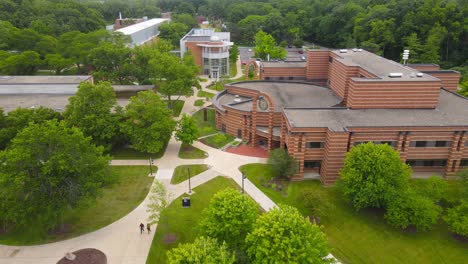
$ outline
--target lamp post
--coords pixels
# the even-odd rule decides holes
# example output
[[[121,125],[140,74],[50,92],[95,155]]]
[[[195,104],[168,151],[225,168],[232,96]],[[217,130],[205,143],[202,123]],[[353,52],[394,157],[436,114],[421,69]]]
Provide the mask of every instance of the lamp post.
[[[149,160],[150,175],[152,176],[153,172],[152,174],[152,170],[153,160],[151,156],[149,159]]]
[[[246,177],[243,171],[242,173],[242,189],[241,193],[244,193],[244,180]]]
[[[189,188],[189,192],[187,193],[191,194],[191,183],[190,170],[191,169],[187,168],[188,178]]]

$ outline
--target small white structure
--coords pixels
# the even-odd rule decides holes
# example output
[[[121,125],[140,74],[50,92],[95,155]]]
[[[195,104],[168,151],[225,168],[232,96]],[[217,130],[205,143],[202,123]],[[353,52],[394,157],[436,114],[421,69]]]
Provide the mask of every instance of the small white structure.
[[[151,40],[159,35],[159,27],[160,25],[169,21],[169,19],[159,18],[156,18],[132,25],[117,30],[115,31],[131,37],[132,42],[128,45],[131,47],[138,46],[143,44]]]

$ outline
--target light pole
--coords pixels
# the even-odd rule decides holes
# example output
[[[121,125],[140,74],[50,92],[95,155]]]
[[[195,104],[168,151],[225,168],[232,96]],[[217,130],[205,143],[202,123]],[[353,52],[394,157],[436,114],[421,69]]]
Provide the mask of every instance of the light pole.
[[[152,170],[153,160],[151,156],[149,159],[149,160],[150,175],[152,176]]]
[[[191,194],[191,180],[190,182],[191,179],[190,174],[190,170],[191,169],[187,168],[188,178],[189,188],[189,192],[187,193]]]
[[[244,180],[246,177],[243,171],[242,173],[242,189],[241,193],[244,193]]]

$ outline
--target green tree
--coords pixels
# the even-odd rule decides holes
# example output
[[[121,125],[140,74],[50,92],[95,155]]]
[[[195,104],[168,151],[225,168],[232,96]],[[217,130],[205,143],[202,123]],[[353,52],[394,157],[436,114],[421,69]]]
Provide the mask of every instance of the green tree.
[[[167,252],[168,262],[170,264],[191,264],[208,263],[227,264],[231,264],[235,262],[235,258],[233,254],[229,252],[225,243],[219,245],[216,239],[207,237],[199,237],[192,243],[180,244],[178,247],[174,248]]]
[[[123,133],[127,135],[135,149],[146,152],[155,153],[163,149],[170,138],[171,134],[177,124],[172,118],[172,113],[168,108],[166,103],[162,101],[158,95],[152,91],[143,91],[130,98],[130,102],[126,107],[126,111],[124,115],[125,120],[122,124],[121,128]]]
[[[275,149],[269,153],[268,162],[273,168],[274,172],[275,172],[277,177],[284,177],[289,178],[293,176],[297,173],[298,169],[298,164],[296,160],[288,154],[287,150],[278,148],[279,149]]]
[[[416,193],[424,197],[428,198],[434,202],[438,202],[445,197],[448,190],[449,186],[446,180],[438,176],[431,176],[430,178],[422,180],[421,181],[417,188],[413,188]]]
[[[424,51],[421,56],[421,60],[426,63],[439,63],[441,57],[440,50],[442,42],[445,38],[447,34],[447,32],[446,28],[442,27],[439,25],[435,25],[431,30],[426,40],[426,42],[424,46]]]
[[[131,64],[131,52],[130,48],[126,47],[124,43],[116,43],[104,42],[97,47],[90,51],[89,56],[91,63],[95,69],[93,76],[99,80],[104,80],[112,82],[117,82],[120,84],[128,84],[132,82],[133,78],[133,64]]]
[[[255,202],[254,202],[248,197],[231,188],[215,193],[207,208],[202,211],[202,218],[199,225],[202,235],[203,235],[215,238],[219,241],[224,241],[232,248],[238,249],[242,247],[247,233],[251,231],[254,223],[258,215],[258,208]]]
[[[67,68],[68,67],[74,63],[69,59],[64,58],[62,55],[58,54],[47,54],[45,57],[45,61],[47,65],[51,68],[55,70],[56,75],[59,75],[63,69]]]
[[[199,133],[199,132],[197,124],[193,117],[183,114],[183,115],[179,122],[178,123],[178,127],[175,135],[176,139],[180,141],[185,144],[192,144],[194,140],[198,139]]]
[[[410,192],[406,192],[403,194],[398,196],[398,198],[391,201],[387,206],[387,211],[385,214],[386,221],[392,226],[403,229],[413,225],[418,231],[429,231],[437,221],[440,213],[443,210],[430,199]]]
[[[239,55],[239,50],[237,45],[234,45],[230,48],[229,53],[229,59],[230,63],[236,63],[237,60]]]
[[[193,15],[185,13],[181,13],[173,15],[172,20],[173,23],[181,23],[185,25],[188,29],[190,29],[198,27],[198,25],[197,21]]]
[[[30,109],[22,108],[18,108],[14,110],[9,112],[5,119],[4,123],[4,127],[1,132],[2,135],[0,139],[0,149],[4,149],[17,134],[31,123],[41,124],[48,120],[56,119],[60,119],[60,114],[52,109],[43,107],[39,107]]]
[[[422,62],[420,58],[422,53],[424,52],[424,49],[416,33],[413,33],[409,36],[404,38],[403,40],[405,45],[405,49],[411,50],[410,51],[410,55],[408,61],[410,63],[420,63]]]
[[[69,126],[77,127],[82,131],[85,136],[90,136],[95,144],[103,146],[106,150],[110,150],[118,134],[119,126],[119,116],[113,111],[117,103],[116,95],[110,83],[106,82],[102,82],[95,85],[88,82],[83,82],[78,87],[77,93],[73,96],[69,98],[69,102],[63,114],[66,122]]]
[[[16,136],[9,147],[0,154],[0,203],[10,205],[2,213],[4,219],[16,227],[27,226],[44,227],[46,230],[53,227],[59,222],[64,211],[77,205],[80,200],[86,197],[94,197],[102,186],[111,181],[108,171],[109,156],[103,156],[103,147],[97,147],[90,143],[90,138],[85,137],[78,128],[68,128],[65,123],[53,119],[40,124],[31,123]]]
[[[173,46],[178,47],[180,43],[180,39],[187,33],[189,29],[185,24],[181,23],[174,22],[172,23],[166,23],[162,24],[159,28],[160,31],[159,38],[165,39],[169,41]]]
[[[330,262],[325,257],[329,254],[326,236],[321,230],[319,226],[312,224],[300,214],[298,210],[291,206],[283,205],[278,208],[275,208],[259,217],[253,227],[253,231],[248,234],[246,240],[247,252],[253,263],[326,263]]]
[[[32,75],[36,73],[38,69],[42,62],[38,53],[34,51],[28,51],[23,52],[19,54],[11,54],[7,56],[2,60],[0,62],[0,73],[11,75]]]
[[[346,155],[344,165],[340,172],[340,177],[339,184],[345,196],[350,200],[354,207],[358,210],[362,208],[373,207],[379,208],[385,206],[400,193],[407,190],[409,177],[411,173],[410,167],[401,161],[399,153],[390,146],[386,144],[375,144],[370,142],[353,147]]]
[[[468,201],[464,200],[461,200],[460,204],[452,208],[447,209],[447,213],[445,217],[443,218],[447,223],[451,232],[455,233],[455,234],[463,236],[468,237]]]
[[[255,57],[260,58],[264,60],[266,60],[268,56],[271,58],[283,59],[285,58],[287,53],[285,49],[281,47],[276,45],[275,42],[274,38],[270,35],[262,31],[259,31],[255,36]]]

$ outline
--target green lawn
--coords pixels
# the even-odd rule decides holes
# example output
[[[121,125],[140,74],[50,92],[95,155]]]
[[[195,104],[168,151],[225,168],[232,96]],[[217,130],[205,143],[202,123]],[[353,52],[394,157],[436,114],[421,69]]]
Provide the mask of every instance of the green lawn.
[[[181,165],[175,168],[173,175],[171,179],[171,184],[177,184],[182,182],[188,179],[189,173],[190,171],[190,177],[193,177],[207,170],[208,170],[208,166],[204,164],[197,164],[195,165]]]
[[[221,81],[214,83],[207,87],[207,88],[211,90],[218,91],[218,92],[224,90],[224,84],[227,82]]]
[[[465,263],[468,258],[468,245],[455,240],[449,233],[445,224],[441,220],[435,227],[433,231],[421,233],[411,233],[394,229],[386,224],[382,212],[367,210],[356,212],[342,196],[336,187],[323,187],[319,181],[308,180],[300,182],[290,182],[285,188],[287,195],[262,186],[274,174],[269,166],[264,164],[249,164],[241,168],[252,182],[276,203],[283,203],[296,206],[305,216],[311,213],[300,202],[298,198],[300,192],[305,189],[309,189],[324,192],[336,207],[329,211],[329,215],[320,219],[332,248],[332,253],[341,261],[347,263]]]
[[[198,99],[194,102],[194,106],[199,106],[200,107],[204,105],[204,99]]]
[[[174,117],[178,117],[180,114],[182,110],[183,106],[185,102],[186,101],[180,100],[174,100],[173,102],[172,100],[173,106],[173,110],[172,108],[173,115]],[[165,101],[168,103],[168,102],[166,99]]]
[[[167,142],[166,145],[159,152],[155,153],[151,153],[141,152],[130,147],[118,147],[113,149],[110,154],[113,158],[113,159],[120,160],[141,160],[148,159],[151,157],[154,159],[161,158],[163,155],[167,146]]]
[[[69,228],[68,232],[60,234],[49,234],[36,230],[23,230],[5,234],[0,234],[0,244],[22,245],[39,244],[51,242],[66,239],[90,232],[106,226],[125,216],[138,206],[145,198],[152,184],[153,178],[148,177],[148,166],[113,166],[112,171],[117,178],[117,182],[109,186],[104,187],[102,192],[98,198],[94,201],[89,201],[90,207],[82,206],[74,209],[66,213],[64,217],[64,221]],[[158,170],[155,166],[154,171]]]
[[[185,144],[183,143],[180,149],[178,154],[179,158],[186,159],[203,159],[207,157],[208,155],[207,153],[191,145]]]
[[[213,98],[215,94],[213,93],[208,92],[200,90],[200,91],[197,92],[197,97],[212,98]]]
[[[217,133],[219,131],[216,129],[215,118],[215,110],[213,109],[208,108],[207,111],[207,121],[204,121],[204,110],[202,109],[193,114],[193,118],[194,118],[197,124],[198,129],[199,127],[200,136],[204,136]]]
[[[223,147],[227,144],[233,141],[235,138],[234,136],[227,134],[217,134],[212,136],[201,139],[200,141],[207,145],[211,146],[218,149]]]
[[[153,239],[149,254],[146,263],[151,264],[157,263],[162,264],[166,263],[166,252],[170,249],[176,247],[180,243],[186,243],[193,242],[199,233],[199,230],[196,228],[200,220],[202,210],[208,206],[209,202],[214,194],[219,191],[228,188],[232,188],[239,189],[238,185],[231,179],[230,179],[219,176],[212,180],[194,189],[195,193],[190,196],[191,200],[191,208],[181,208],[181,197],[177,198],[165,211],[157,228],[156,233]],[[177,239],[175,243],[169,244],[164,243],[163,239],[166,234],[175,234]]]

